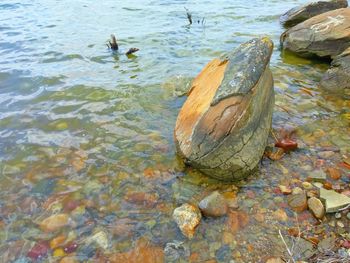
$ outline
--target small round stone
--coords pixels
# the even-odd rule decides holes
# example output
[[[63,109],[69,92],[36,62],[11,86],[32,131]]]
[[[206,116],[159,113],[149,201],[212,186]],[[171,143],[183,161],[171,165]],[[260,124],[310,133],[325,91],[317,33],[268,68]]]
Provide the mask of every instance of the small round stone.
[[[341,217],[341,213],[336,213],[335,216],[336,219],[340,219]]]

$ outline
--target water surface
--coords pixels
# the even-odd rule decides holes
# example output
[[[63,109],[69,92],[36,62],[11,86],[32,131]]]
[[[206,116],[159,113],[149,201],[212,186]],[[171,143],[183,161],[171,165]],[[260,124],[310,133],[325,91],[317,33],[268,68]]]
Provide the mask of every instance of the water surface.
[[[30,262],[32,248],[41,244],[46,248],[48,242],[58,236],[63,236],[62,245],[44,251],[38,260],[54,262],[66,256],[82,262],[88,260],[95,262],[109,258],[118,263],[118,258],[129,257],[132,249],[147,255],[162,251],[168,242],[183,241],[187,252],[178,260],[197,262],[216,260],[220,262],[256,262],[264,257],[280,253],[284,248],[277,232],[296,224],[295,216],[286,206],[286,200],[275,188],[280,184],[296,184],[315,169],[337,165],[350,148],[349,101],[322,93],[316,85],[328,65],[295,57],[289,54],[282,55],[279,46],[279,37],[283,30],[278,21],[279,15],[303,1],[288,0],[180,1],[171,0],[155,1],[65,1],[23,1],[2,0],[0,4],[0,227],[1,254],[3,262]],[[276,102],[273,126],[276,130],[288,126],[296,127],[300,149],[275,163],[264,158],[258,172],[236,186],[224,185],[185,167],[176,156],[173,139],[173,130],[178,111],[186,98],[180,96],[189,88],[191,81],[210,60],[261,34],[270,36],[275,44],[271,65],[275,80]],[[216,188],[230,198],[238,197],[239,212],[248,222],[233,232],[227,218],[203,219],[193,240],[185,240],[171,218],[173,209],[185,202],[195,203]],[[64,214],[70,217],[69,224],[51,232],[44,232],[39,224],[46,218],[56,214]],[[120,47],[120,53],[113,53],[105,46],[111,32],[116,34]],[[314,225],[315,220],[308,214],[298,221],[306,227]],[[132,46],[141,49],[133,56],[128,57],[123,54]],[[326,159],[319,157],[319,152],[331,149],[335,154]],[[188,25],[184,6],[192,12],[194,24]],[[56,250],[74,244],[74,248],[65,250],[60,254]],[[279,217],[282,209],[286,209],[287,219]]]

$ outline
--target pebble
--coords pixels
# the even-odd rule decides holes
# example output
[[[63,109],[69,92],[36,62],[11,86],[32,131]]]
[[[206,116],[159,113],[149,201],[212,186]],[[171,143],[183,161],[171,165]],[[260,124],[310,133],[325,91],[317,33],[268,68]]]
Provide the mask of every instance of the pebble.
[[[336,213],[335,216],[336,219],[340,219],[341,217],[341,213]]]
[[[326,180],[326,176],[325,172],[322,171],[324,170],[316,170],[314,171],[307,177],[311,180],[315,182],[324,182]]]
[[[218,217],[222,216],[226,214],[228,210],[228,206],[225,199],[218,191],[215,191],[209,195],[199,202],[199,208],[203,214],[203,215],[211,217]]]
[[[307,209],[307,199],[306,194],[305,192],[301,192],[303,193],[295,194],[288,196],[288,203],[291,208],[295,211],[297,212],[301,212]]]
[[[350,221],[350,212],[349,213],[348,212],[346,216]]]
[[[40,228],[45,232],[53,232],[62,228],[67,225],[68,225],[69,221],[69,217],[68,214],[55,214],[43,220],[40,224]]]
[[[302,185],[305,190],[310,190],[314,187],[313,186],[311,183],[307,182],[303,182]]]
[[[299,187],[295,187],[292,191],[292,195],[296,195],[297,194],[303,193],[303,190]]]
[[[181,231],[186,237],[190,239],[193,238],[195,232],[195,228],[199,225],[201,218],[201,213],[199,209],[195,206],[187,203],[179,207],[174,210],[173,214],[173,218],[174,220],[177,224]]]
[[[325,209],[322,203],[319,199],[315,197],[311,197],[308,201],[308,206],[310,210],[311,210],[313,214],[316,218],[321,219],[324,217],[325,213]]]
[[[340,221],[337,221],[337,226],[343,228],[346,226]]]
[[[292,190],[288,187],[283,185],[279,185],[279,188],[280,190],[283,194],[288,195],[292,193]]]

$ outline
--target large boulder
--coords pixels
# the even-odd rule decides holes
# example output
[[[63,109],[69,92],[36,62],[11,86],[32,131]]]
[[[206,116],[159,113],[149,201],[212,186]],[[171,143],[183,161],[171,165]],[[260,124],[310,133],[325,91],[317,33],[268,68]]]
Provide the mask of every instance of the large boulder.
[[[350,95],[350,47],[339,56],[338,56],[332,61],[331,66],[327,71],[323,77],[320,83],[320,87],[323,89],[333,93],[340,93],[343,95]]]
[[[324,13],[307,20],[291,28],[282,34],[281,39],[281,43],[284,49],[286,49],[296,53],[301,56],[307,57],[316,56],[323,58],[327,58],[337,56],[350,46],[350,8],[343,8]]]
[[[240,179],[246,176],[256,167],[264,152],[271,124],[274,99],[273,78],[269,67],[269,63],[273,48],[273,43],[268,37],[254,39],[241,45],[224,58],[211,61],[194,80],[189,95],[178,116],[175,129],[175,137],[178,153],[184,158],[186,163],[191,165],[209,176],[222,180],[233,180]]]
[[[322,1],[312,2],[305,5],[296,7],[288,11],[280,17],[280,22],[286,27],[290,27],[298,24],[308,19],[323,13],[334,10],[342,8],[347,8],[348,4],[347,0],[332,0],[328,1]]]

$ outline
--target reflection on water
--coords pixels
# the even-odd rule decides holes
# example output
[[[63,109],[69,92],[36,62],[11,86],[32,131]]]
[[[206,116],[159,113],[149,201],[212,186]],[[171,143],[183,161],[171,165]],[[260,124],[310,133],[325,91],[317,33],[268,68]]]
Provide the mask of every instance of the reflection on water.
[[[265,256],[277,254],[283,249],[277,231],[295,225],[296,219],[289,209],[285,215],[286,201],[275,189],[280,183],[294,184],[318,167],[333,166],[340,162],[343,154],[349,152],[349,101],[323,94],[316,85],[327,65],[280,53],[278,39],[283,30],[278,23],[278,15],[302,1],[254,1],[248,5],[246,1],[66,1],[19,1],[4,0],[0,5],[0,56],[0,181],[0,250],[3,262],[27,262],[31,260],[57,261],[61,259],[123,262],[147,260],[151,262],[164,261],[163,250],[168,242],[183,241],[184,251],[182,261],[201,262],[214,259],[220,262],[227,262],[232,258],[239,262],[253,262]],[[184,101],[183,97],[192,79],[209,60],[262,33],[271,36],[276,44],[271,64],[275,79],[276,103],[273,126],[276,130],[289,124],[296,128],[301,149],[276,162],[264,159],[258,172],[236,186],[221,184],[183,166],[176,156],[173,141],[173,129],[177,114]],[[193,240],[185,240],[171,218],[173,209],[185,202],[195,203],[215,189],[221,190],[229,201],[237,198],[239,210],[219,219],[203,219]],[[111,54],[104,44],[112,32],[118,36],[121,54]],[[305,227],[316,223],[310,214],[301,214],[298,220]],[[195,24],[188,26],[184,6],[191,10]],[[131,47],[141,48],[137,55],[130,58],[123,55]],[[324,161],[318,153],[330,149],[335,153]],[[243,224],[235,224],[238,218],[244,218]],[[205,18],[205,23],[195,23]]]

